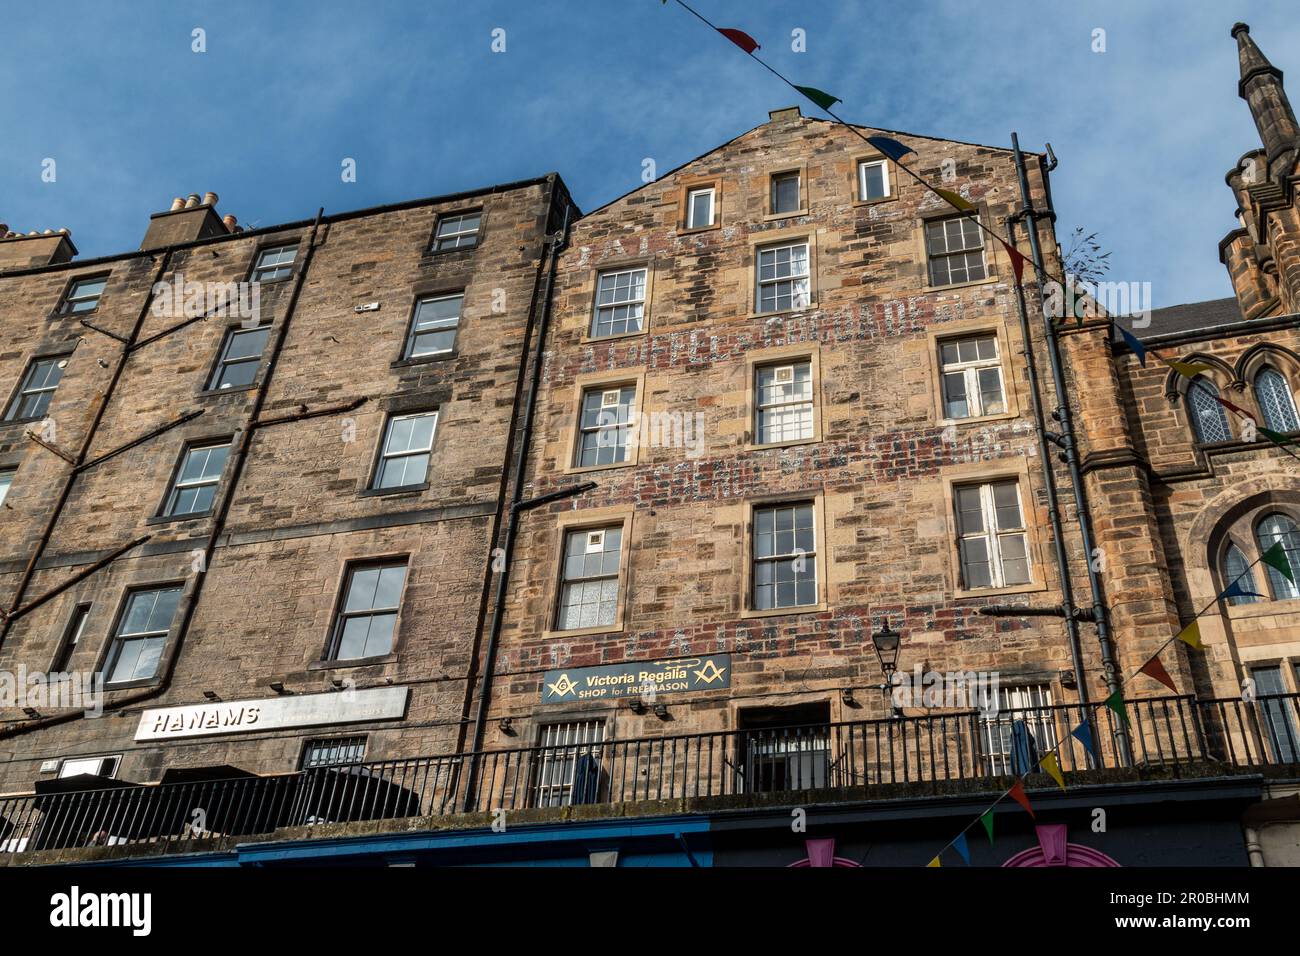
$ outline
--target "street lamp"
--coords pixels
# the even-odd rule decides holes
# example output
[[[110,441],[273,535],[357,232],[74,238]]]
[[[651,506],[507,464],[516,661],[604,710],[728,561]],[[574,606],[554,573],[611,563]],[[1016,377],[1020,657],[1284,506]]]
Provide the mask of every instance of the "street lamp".
[[[885,679],[881,687],[890,703],[892,717],[898,717],[902,715],[899,707],[895,704],[891,693],[892,685],[892,675],[896,671],[901,635],[890,627],[888,616],[886,617],[881,629],[872,635],[873,645]]]

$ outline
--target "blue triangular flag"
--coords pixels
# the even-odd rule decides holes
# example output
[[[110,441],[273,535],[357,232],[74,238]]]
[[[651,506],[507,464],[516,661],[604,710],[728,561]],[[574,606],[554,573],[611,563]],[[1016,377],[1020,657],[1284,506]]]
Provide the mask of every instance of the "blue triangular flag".
[[[866,137],[868,142],[875,148],[895,162],[900,162],[903,156],[909,153],[916,153],[913,149],[892,138],[881,136]]]
[[[1114,324],[1129,347],[1139,359],[1140,364],[1144,367],[1146,366],[1146,349],[1140,340],[1117,323]]]
[[[966,865],[970,865],[970,859],[969,850],[965,833],[963,832],[957,836],[952,845],[962,858]]]
[[[1094,763],[1100,763],[1095,747],[1091,730],[1086,721],[1082,722],[1071,731],[1071,735],[1080,742],[1093,759]]]
[[[1256,592],[1246,589],[1242,584],[1240,578],[1231,584],[1219,595],[1219,599],[1226,599],[1234,597],[1255,597],[1264,598],[1265,596]]]

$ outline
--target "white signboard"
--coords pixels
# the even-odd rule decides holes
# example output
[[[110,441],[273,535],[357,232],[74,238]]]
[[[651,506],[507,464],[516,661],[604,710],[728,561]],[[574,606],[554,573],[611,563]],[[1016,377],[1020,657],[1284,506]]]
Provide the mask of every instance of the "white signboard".
[[[272,698],[150,709],[142,714],[134,740],[154,740],[252,732],[273,729],[399,719],[405,714],[409,692],[407,687],[384,687],[305,695],[278,696]]]

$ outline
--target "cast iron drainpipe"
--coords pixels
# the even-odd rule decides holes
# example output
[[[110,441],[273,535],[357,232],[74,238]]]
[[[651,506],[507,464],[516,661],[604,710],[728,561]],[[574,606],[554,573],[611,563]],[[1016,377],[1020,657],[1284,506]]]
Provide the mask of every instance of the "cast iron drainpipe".
[[[1060,442],[1069,472],[1077,511],[1092,600],[1092,618],[1097,630],[1104,676],[1108,696],[1119,691],[1105,600],[1099,573],[1092,559],[1094,548],[1091,513],[1078,459],[1076,437],[1071,415],[1056,327],[1052,318],[1042,309],[1047,349],[1058,406],[1054,414],[1061,427]],[[1032,258],[1040,283],[1045,270],[1038,230],[1039,213],[1033,207],[1024,157],[1018,142],[1018,136],[1014,131],[1011,135],[1014,158],[1022,199],[1021,216],[1025,221]],[[1127,766],[1131,761],[1126,732],[1120,723],[1115,729],[1121,760]],[[1048,167],[1040,165],[1044,183],[1048,181]]]
[[[1039,393],[1040,387],[1028,314],[1023,286],[1017,284],[1017,305],[1026,356],[1026,364],[1033,417],[1035,422],[1040,456],[1043,463],[1045,489],[1061,588],[1062,602],[1058,609],[1064,621],[1080,705],[1086,709],[1090,700],[1083,666],[1078,629],[1073,602],[1073,586],[1064,539],[1060,507],[1045,420]],[[1007,225],[1008,241],[1015,243],[1014,227],[1009,220]]]
[[[315,217],[301,268],[296,276],[284,317],[279,328],[258,389],[234,453],[232,470],[203,550],[203,563],[184,602],[176,641],[167,658],[158,684],[105,705],[104,710],[117,710],[158,697],[168,689],[202,590],[217,540],[221,534],[247,455],[257,421],[269,390],[270,383],[316,247],[316,241],[323,214],[322,206]],[[0,730],[0,740],[79,719],[85,715],[81,710],[68,713]]]
[[[520,514],[556,500],[582,493],[597,486],[594,482],[587,482],[526,500],[522,497],[537,398],[540,390],[542,369],[551,313],[552,295],[559,254],[568,244],[572,204],[566,204],[561,232],[551,239],[545,287],[542,293],[542,306],[535,338],[528,391],[516,456],[510,505],[502,546],[502,570],[498,572],[482,676],[468,753],[475,754],[482,748],[487,712],[489,706],[500,633],[502,628],[510,567]],[[474,799],[478,773],[477,758],[471,756],[464,807],[469,810]]]

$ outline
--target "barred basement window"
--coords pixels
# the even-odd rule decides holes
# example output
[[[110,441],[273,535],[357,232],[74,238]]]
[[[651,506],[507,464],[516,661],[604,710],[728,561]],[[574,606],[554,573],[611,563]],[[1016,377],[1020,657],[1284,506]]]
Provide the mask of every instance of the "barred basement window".
[[[941,376],[945,419],[962,419],[1005,413],[1006,406],[997,337],[993,333],[943,341],[940,346]]]
[[[756,508],[753,513],[753,597],[755,610],[763,610],[812,605],[817,604],[816,543],[813,503],[808,502]]]
[[[866,201],[888,197],[890,193],[890,188],[887,165],[884,160],[877,161],[863,161],[858,164],[859,200]]]
[[[630,384],[587,389],[582,396],[575,466],[580,467],[601,466],[626,462],[628,455],[627,444],[633,406],[636,396],[636,385]]]
[[[40,419],[46,414],[54,394],[61,380],[68,358],[67,354],[31,360],[18,392],[15,396],[5,417],[5,421],[20,421]]]
[[[987,773],[994,775],[1019,775],[1037,770],[1039,760],[1057,747],[1058,741],[1053,712],[1050,686],[1044,683],[1017,687],[1002,687],[998,689],[998,712],[992,715],[980,714],[981,742]]]
[[[357,736],[308,740],[304,746],[301,762],[301,769],[306,770],[321,767],[355,764],[364,761],[366,745],[366,736]]]
[[[77,758],[69,758],[64,760],[60,766],[58,774],[58,778],[68,778],[88,774],[110,778],[114,778],[120,765],[121,755],[114,755],[105,757]]]
[[[77,280],[73,282],[68,291],[60,310],[62,314],[80,314],[94,311],[98,306],[100,298],[107,281],[105,276]]]
[[[553,807],[597,803],[602,798],[603,780],[601,743],[604,739],[604,722],[596,720],[542,725],[533,776],[532,805],[538,807]]]
[[[1189,415],[1193,429],[1198,442],[1204,443],[1231,441],[1232,435],[1225,409],[1216,400],[1219,395],[1219,389],[1210,381],[1202,377],[1196,377],[1189,385],[1186,398]]]
[[[215,390],[244,387],[252,384],[256,378],[262,353],[268,340],[270,331],[269,325],[252,329],[233,329],[227,332],[220,357],[209,388]]]
[[[605,337],[643,331],[647,278],[646,267],[600,273],[597,280],[596,307],[591,333],[592,337]]]
[[[176,516],[206,513],[212,509],[216,492],[230,448],[230,442],[190,447],[184,452],[181,464],[176,474],[164,513],[168,516]]]
[[[831,782],[830,708],[828,703],[817,702],[783,707],[743,709],[738,716],[740,733],[737,737],[738,749],[736,771],[740,778],[738,790],[749,793],[766,793],[827,787]]]
[[[1287,379],[1275,369],[1266,366],[1255,375],[1254,384],[1257,401],[1262,413],[1266,427],[1275,431],[1286,433],[1300,430],[1300,424],[1294,399]]]
[[[154,678],[182,590],[178,585],[131,592],[116,630],[114,640],[105,665],[106,685]]]
[[[805,308],[809,305],[811,297],[809,247],[807,241],[760,248],[757,253],[758,267],[756,299],[759,313],[777,312]]]
[[[983,236],[975,220],[970,216],[960,216],[926,222],[924,226],[931,286],[942,286],[985,279],[987,275],[983,247]]]
[[[337,614],[328,660],[355,660],[385,655],[392,651],[398,614],[407,572],[407,561],[401,561],[355,565],[349,569],[342,603]]]
[[[254,282],[271,282],[287,278],[292,275],[298,244],[293,244],[264,249],[258,255],[250,280]]]
[[[440,354],[448,354],[453,350],[463,305],[464,294],[455,294],[424,298],[417,302],[403,358],[408,359]]]
[[[756,369],[756,444],[776,444],[806,439],[813,437],[813,390],[811,361],[798,361],[793,363],[761,366]]]
[[[560,596],[556,629],[567,630],[614,626],[617,619],[622,530],[621,524],[602,528],[571,531],[566,534]]]
[[[372,488],[389,489],[422,485],[426,481],[438,415],[435,411],[389,418],[379,462]]]
[[[1030,583],[1030,573],[1027,534],[1022,512],[1018,482],[1013,479],[988,483],[957,486],[954,492],[962,581],[965,589],[994,588]]]
[[[440,218],[437,226],[434,247],[434,251],[440,251],[461,248],[469,248],[477,245],[481,221],[481,212],[475,211]]]

